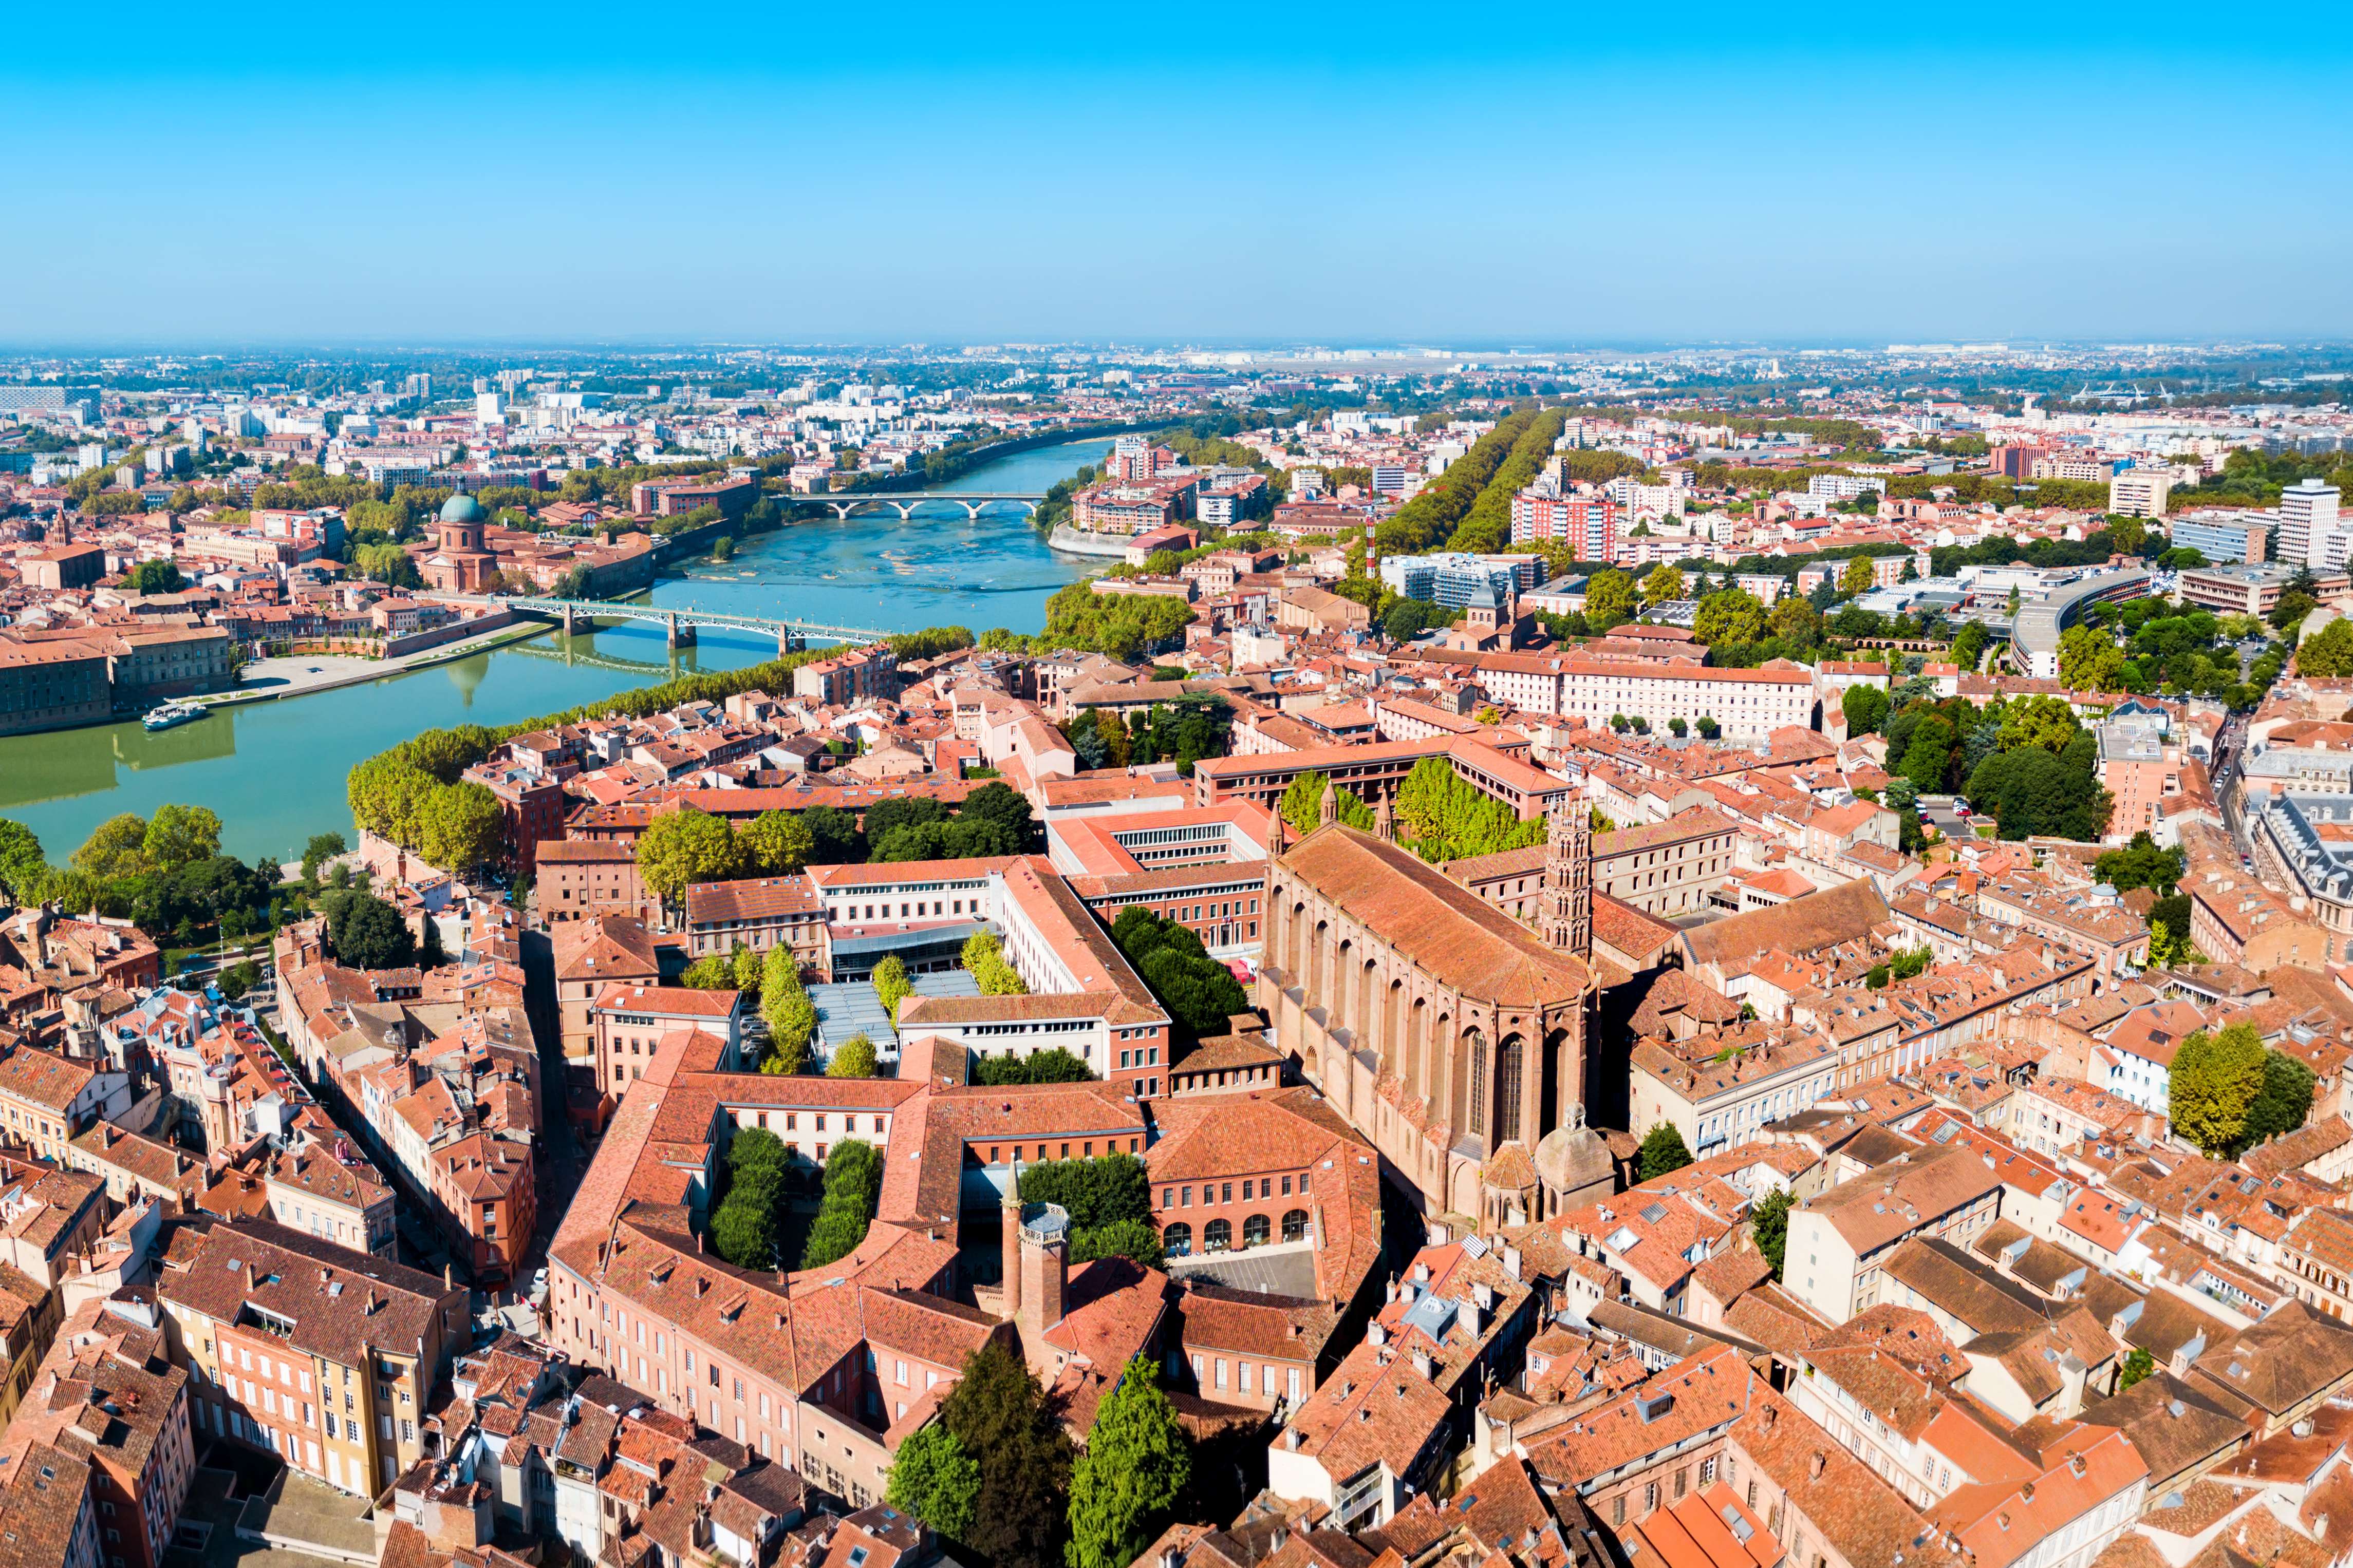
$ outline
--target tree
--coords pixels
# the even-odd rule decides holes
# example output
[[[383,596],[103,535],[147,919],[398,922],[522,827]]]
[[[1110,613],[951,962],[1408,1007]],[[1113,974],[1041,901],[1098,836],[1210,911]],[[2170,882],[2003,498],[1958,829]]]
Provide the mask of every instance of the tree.
[[[469,780],[437,786],[424,797],[417,814],[418,840],[415,847],[427,863],[461,875],[496,858],[504,841],[504,810],[496,795],[483,784]]]
[[[1303,837],[1321,826],[1321,803],[1328,784],[1326,776],[1319,772],[1310,771],[1297,775],[1281,798],[1278,809],[1294,834]]]
[[[39,838],[28,828],[13,819],[0,818],[0,890],[5,890],[19,904],[34,902],[38,889],[49,871]]]
[[[2073,689],[2107,691],[2120,690],[2120,679],[2126,661],[2125,654],[2106,630],[2087,624],[2069,627],[2062,634],[2059,659],[2061,679]]]
[[[2063,837],[2084,842],[2096,842],[2105,831],[2112,806],[2112,795],[2091,776],[2088,769],[2037,747],[1988,756],[1968,777],[1967,794],[1978,811],[1993,813],[2002,838],[2014,840],[2040,835]]]
[[[2144,1346],[2133,1348],[2121,1369],[2118,1388],[2119,1393],[2128,1390],[2155,1372],[2155,1359],[2152,1351]]]
[[[1875,570],[1872,558],[1858,555],[1852,559],[1841,574],[1839,580],[1839,590],[1841,595],[1850,597],[1857,596],[1870,590],[1875,583]]]
[[[798,814],[773,809],[762,814],[742,832],[742,844],[750,869],[762,876],[776,876],[797,872],[810,863],[817,848],[813,834]]]
[[[395,906],[362,889],[346,889],[323,901],[329,915],[329,940],[338,962],[351,968],[375,971],[406,967],[413,962],[416,951],[414,935]]]
[[[980,1487],[970,1531],[963,1543],[998,1568],[1063,1568],[1061,1545],[1067,1525],[1066,1500],[1071,1464],[1071,1444],[1043,1392],[1016,1352],[993,1340],[967,1358],[961,1376],[941,1405],[940,1420],[980,1467]]]
[[[1635,605],[1634,583],[1629,574],[1614,569],[1606,569],[1594,574],[1588,583],[1585,616],[1596,632],[1603,632],[1633,618]]]
[[[1774,605],[1771,618],[1773,634],[1786,645],[1808,649],[1820,643],[1823,630],[1823,616],[1806,598],[1791,594],[1780,598]]]
[[[1751,1215],[1752,1232],[1759,1250],[1770,1267],[1774,1279],[1783,1279],[1788,1230],[1788,1217],[1794,1202],[1792,1194],[1786,1190],[1778,1190],[1768,1194],[1754,1206]]]
[[[919,1520],[936,1533],[952,1541],[963,1542],[973,1527],[981,1483],[979,1468],[954,1433],[935,1420],[918,1428],[902,1441],[890,1473],[886,1499],[891,1507]]]
[[[731,955],[711,954],[690,964],[679,976],[680,984],[687,989],[733,989],[734,977],[734,965]]]
[[[69,862],[73,868],[100,879],[136,875],[151,868],[145,858],[147,822],[134,814],[123,813],[103,821],[73,854]]]
[[[1706,595],[1699,600],[1694,614],[1694,635],[1696,641],[1711,645],[1741,645],[1761,640],[1766,623],[1764,607],[1752,595],[1734,587]]]
[[[2146,830],[2136,833],[2127,847],[2103,854],[2094,862],[2096,876],[2121,892],[2145,887],[2155,890],[2160,897],[2171,895],[2186,868],[2186,853],[2179,847],[2169,850],[2158,848]]]
[[[2301,1060],[2274,1048],[2265,1050],[2262,1082],[2247,1109],[2238,1149],[2242,1151],[2303,1127],[2309,1119],[2316,1088],[2316,1077],[2312,1069]]]
[[[1660,563],[1644,578],[1641,590],[1645,606],[1651,607],[1679,600],[1683,596],[1684,580],[1683,574],[1672,564]]]
[[[1982,657],[1989,637],[1984,626],[1977,622],[1970,622],[1963,626],[1955,638],[1950,649],[1951,660],[1964,671],[1976,670]]]
[[[1428,601],[1401,597],[1384,613],[1380,622],[1383,632],[1394,642],[1405,643],[1427,630],[1451,626],[1461,612]]]
[[[1720,733],[1720,724],[1710,716],[1704,714],[1697,717],[1693,722],[1704,741],[1714,742]]]
[[[871,1037],[862,1031],[853,1035],[834,1050],[828,1064],[827,1076],[834,1079],[873,1078],[877,1069],[876,1047]]]
[[[223,996],[232,1001],[241,1000],[259,981],[259,965],[250,959],[243,959],[221,971],[216,983]]]
[[[409,588],[423,586],[423,580],[415,561],[400,544],[388,542],[359,545],[354,549],[353,563],[365,579],[394,587]]]
[[[1952,722],[1940,712],[1931,711],[1922,714],[1911,729],[1899,770],[1922,795],[1941,792],[1950,765],[1955,734]]]
[[[979,931],[967,940],[960,952],[960,965],[973,974],[983,994],[1027,994],[1028,986],[1013,965],[1003,957],[1000,940],[992,932]]]
[[[709,1231],[712,1245],[723,1259],[741,1268],[763,1270],[774,1269],[778,1238],[777,1207],[782,1182],[781,1172],[774,1167],[759,1167],[737,1173],[725,1200],[712,1215]]]
[[[2274,629],[2284,636],[2293,636],[2292,628],[2297,628],[2319,604],[2312,593],[2290,586],[2283,592],[2273,608],[2264,616]]]
[[[1027,797],[1002,782],[990,782],[969,793],[956,813],[960,825],[971,831],[991,826],[1009,847],[985,851],[993,854],[1021,854],[1031,849],[1036,831],[1030,805]]]
[[[726,821],[684,805],[676,811],[655,818],[638,837],[635,858],[645,885],[672,909],[683,900],[686,888],[695,883],[728,879],[740,872],[744,857],[743,846]]]
[[[1070,1490],[1067,1568],[1126,1568],[1164,1530],[1176,1500],[1192,1477],[1190,1447],[1158,1383],[1157,1365],[1140,1355],[1129,1363],[1111,1394],[1101,1402],[1086,1447],[1074,1462]]]
[[[851,1254],[863,1240],[878,1206],[881,1175],[880,1160],[871,1144],[851,1138],[833,1146],[825,1166],[824,1194],[807,1238],[801,1265],[805,1268],[822,1268]]]
[[[1859,736],[1877,731],[1886,720],[1889,705],[1889,694],[1875,686],[1858,684],[1846,688],[1841,699],[1841,707],[1850,736]]]
[[[2182,1042],[2170,1070],[2170,1119],[2173,1131],[2212,1157],[2224,1158],[2244,1133],[2248,1109],[2263,1086],[2265,1073],[2264,1049],[2253,1026],[2241,1021],[2214,1035],[2198,1030]]]
[[[1639,1152],[1639,1180],[1645,1182],[1693,1164],[1693,1158],[1679,1131],[1672,1124],[1662,1121],[1654,1125],[1643,1138]]]
[[[175,563],[169,560],[150,560],[140,562],[128,575],[125,585],[132,591],[142,595],[178,593],[185,587],[185,580]]]
[[[899,1004],[914,990],[903,963],[896,954],[888,954],[875,966],[871,978],[878,997],[894,1026],[897,1021]]]
[[[311,836],[307,842],[301,863],[303,881],[316,887],[321,866],[348,852],[349,845],[341,832],[331,831]]]
[[[2054,754],[2063,753],[2077,734],[2084,732],[2066,700],[2055,697],[2034,695],[2005,702],[2001,707],[1998,735],[2000,751],[2010,752],[2037,746]]]
[[[2335,678],[2353,673],[2353,621],[2340,618],[2331,621],[2317,633],[2303,641],[2296,648],[2295,658],[2298,672],[2304,676]]]
[[[788,948],[781,944],[770,949],[763,963],[761,984],[762,1013],[770,1033],[770,1049],[760,1068],[765,1074],[797,1074],[806,1068],[808,1043],[818,1024],[814,1005],[799,979],[797,960]]]

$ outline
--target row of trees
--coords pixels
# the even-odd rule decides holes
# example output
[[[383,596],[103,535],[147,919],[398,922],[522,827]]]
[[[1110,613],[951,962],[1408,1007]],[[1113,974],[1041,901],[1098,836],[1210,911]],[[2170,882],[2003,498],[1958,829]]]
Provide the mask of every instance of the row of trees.
[[[1377,540],[1382,556],[1422,554],[1453,535],[1487,486],[1536,419],[1535,409],[1517,410],[1502,420],[1377,529]]]
[[[1399,787],[1394,808],[1399,837],[1425,860],[1433,863],[1525,847],[1542,842],[1546,829],[1542,819],[1521,820],[1511,807],[1483,793],[1455,773],[1447,757],[1428,757],[1416,763]]]
[[[764,1129],[746,1129],[736,1131],[728,1150],[729,1184],[724,1198],[711,1215],[708,1232],[712,1247],[726,1262],[744,1268],[768,1271],[778,1267],[778,1244],[793,1184],[787,1153],[781,1140]]]
[[[1247,1009],[1248,1000],[1229,968],[1208,955],[1196,932],[1181,922],[1158,916],[1139,904],[1122,909],[1111,929],[1114,942],[1169,1012],[1177,1030],[1194,1038],[1228,1034],[1232,1016]]]
[[[1067,1257],[1072,1262],[1120,1256],[1147,1267],[1159,1268],[1164,1257],[1157,1229],[1152,1223],[1149,1175],[1141,1160],[1132,1154],[1115,1153],[1102,1157],[1044,1162],[1021,1170],[1018,1195],[1024,1204],[1043,1202],[1059,1205],[1070,1215],[1071,1228]]]
[[[1096,1075],[1078,1058],[1060,1046],[1027,1054],[976,1058],[970,1065],[970,1081],[984,1088],[1038,1084],[1093,1081]]]
[[[881,1159],[871,1144],[853,1138],[833,1145],[825,1165],[824,1193],[800,1261],[803,1268],[822,1268],[851,1254],[862,1241],[878,1208],[881,1173]]]
[[[1554,445],[1565,427],[1567,414],[1558,408],[1536,413],[1514,442],[1504,460],[1483,485],[1465,515],[1448,538],[1446,549],[1489,554],[1504,549],[1511,540],[1513,498],[1535,479],[1552,456]]]
[[[1321,824],[1322,803],[1330,783],[1326,774],[1312,770],[1296,776],[1278,802],[1277,810],[1293,832],[1303,837]],[[1353,791],[1342,786],[1334,791],[1337,819],[1345,825],[1369,831],[1377,825],[1374,813]]]
[[[960,963],[976,980],[983,994],[994,995],[1025,994],[1029,988],[1014,966],[1004,957],[1000,939],[992,932],[982,931],[968,938],[960,952]]]
[[[983,647],[1010,651],[1046,652],[1068,648],[1094,651],[1123,661],[1176,644],[1197,615],[1189,605],[1169,595],[1096,594],[1088,579],[1064,586],[1048,600],[1045,626],[1039,633],[1027,636],[1004,628],[991,628],[979,639]]]
[[[769,1075],[800,1074],[807,1066],[808,1047],[818,1023],[815,1006],[801,981],[797,958],[786,945],[780,943],[768,952],[761,968],[760,1008],[769,1032],[769,1047],[759,1070]]]
[[[863,836],[871,862],[884,862],[1010,856],[1029,852],[1037,837],[1028,798],[1002,783],[991,782],[972,792],[956,809],[930,797],[903,796],[875,803],[867,809]]]
[[[427,863],[461,876],[502,857],[504,814],[499,799],[487,786],[469,780],[442,781],[398,761],[380,756],[357,764],[347,777],[347,798],[358,825],[422,858]]]

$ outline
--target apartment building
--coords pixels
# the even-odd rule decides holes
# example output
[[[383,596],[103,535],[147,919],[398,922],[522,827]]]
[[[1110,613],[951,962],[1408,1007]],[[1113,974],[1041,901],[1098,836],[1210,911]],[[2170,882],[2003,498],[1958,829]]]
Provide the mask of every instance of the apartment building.
[[[2087,890],[2059,889],[2027,872],[1989,879],[1978,886],[1978,912],[2092,959],[2104,976],[2114,976],[2124,967],[2138,968],[2147,963],[2148,933],[2146,923],[2115,900],[2099,898]]]
[[[1830,1322],[1841,1324],[1883,1298],[1883,1265],[1901,1244],[1915,1237],[1936,1237],[1965,1247],[1998,1217],[2002,1184],[1990,1161],[1966,1148],[1902,1155],[1810,1199],[1789,1214],[1785,1270],[1786,1287]]]
[[[2109,514],[2143,518],[2161,518],[2166,514],[2173,479],[2169,468],[2135,468],[2117,471],[2109,480]]]
[[[702,1033],[716,1037],[730,1062],[740,1045],[749,1008],[744,994],[733,990],[706,990],[632,984],[612,984],[601,990],[588,1010],[596,1083],[617,1100],[632,1082],[648,1075],[657,1051],[667,1046],[675,1051],[691,1034]]]
[[[1618,718],[1641,719],[1661,731],[1676,718],[1694,726],[1702,717],[1712,719],[1734,743],[1767,739],[1778,728],[1814,728],[1817,705],[1812,670],[1788,660],[1773,660],[1756,669],[1676,667],[1648,668],[1556,655],[1501,655],[1482,656],[1476,668],[1491,697],[1525,711],[1567,717],[1598,729]]]
[[[807,872],[786,876],[690,885],[685,900],[689,952],[696,959],[727,953],[740,946],[763,954],[780,944],[789,949],[801,967],[824,976],[831,971],[827,907]]]
[[[1806,1108],[1836,1092],[1841,1057],[1835,1043],[1813,1032],[1783,1033],[1751,1025],[1736,1035],[1706,1037],[1709,1054],[1695,1058],[1680,1056],[1662,1042],[1647,1038],[1634,1046],[1631,1062],[1631,1123],[1647,1130],[1662,1123],[1675,1127],[1688,1148],[1700,1157],[1761,1136],[1765,1124]]]
[[[70,1149],[73,1139],[100,1121],[119,1121],[129,1116],[132,1102],[129,1074],[72,1060],[29,1047],[19,1047],[0,1061],[0,1142],[65,1167],[72,1163]]]
[[[103,1568],[158,1568],[171,1542],[195,1469],[188,1373],[169,1361],[152,1301],[95,1299],[84,1303],[63,1327],[43,1363],[33,1388],[8,1425],[11,1444],[28,1439],[80,1453],[90,1464],[89,1498],[95,1509]]]
[[[2179,574],[2178,591],[2184,603],[2222,613],[2267,616],[2300,567],[2283,557],[2282,563],[2270,564],[2218,565],[2185,570]],[[2343,595],[2353,584],[2341,567],[2331,571],[2315,571],[2317,594],[2323,600]]]
[[[2317,569],[2343,566],[2345,544],[2339,535],[2339,489],[2316,479],[2308,479],[2284,489],[2277,512],[2278,560],[2292,566],[2306,565]]]
[[[535,907],[552,924],[560,925],[609,913],[638,921],[658,921],[660,902],[647,892],[636,861],[634,845],[616,839],[544,839],[535,846]]]
[[[196,1431],[268,1447],[295,1470],[361,1497],[375,1497],[425,1455],[425,1404],[470,1332],[469,1292],[427,1274],[263,1221],[216,1226],[179,1261],[167,1265],[156,1287],[173,1360],[191,1373]]]
[[[2267,561],[2274,520],[2273,514],[2210,509],[2186,513],[2168,521],[2167,534],[2174,548],[2197,549],[2208,563],[2261,564]]]

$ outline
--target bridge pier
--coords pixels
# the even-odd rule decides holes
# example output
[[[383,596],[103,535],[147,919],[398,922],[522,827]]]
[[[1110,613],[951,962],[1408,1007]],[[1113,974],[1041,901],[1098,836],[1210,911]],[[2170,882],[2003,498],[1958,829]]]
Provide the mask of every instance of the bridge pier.
[[[563,607],[561,614],[561,628],[563,636],[568,640],[575,635],[575,612],[568,602]]]
[[[970,501],[963,502],[969,521],[976,521],[982,503]]]
[[[905,503],[892,502],[894,507],[902,521],[908,520],[911,516],[913,503],[910,502]]]
[[[697,639],[695,627],[691,623],[683,621],[675,613],[666,616],[667,629],[667,647],[672,649],[694,646]]]
[[[803,650],[805,647],[805,639],[790,626],[780,628],[778,638],[778,654],[780,658],[791,655]]]
[[[846,521],[850,512],[853,503],[835,502],[829,501],[826,503],[839,521]]]

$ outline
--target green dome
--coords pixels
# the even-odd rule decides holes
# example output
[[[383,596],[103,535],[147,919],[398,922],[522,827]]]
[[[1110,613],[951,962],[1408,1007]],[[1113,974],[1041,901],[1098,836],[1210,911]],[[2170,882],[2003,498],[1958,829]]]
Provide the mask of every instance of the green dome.
[[[470,495],[461,492],[453,495],[445,502],[439,512],[439,520],[445,523],[480,523],[487,521],[487,514],[480,503]]]

